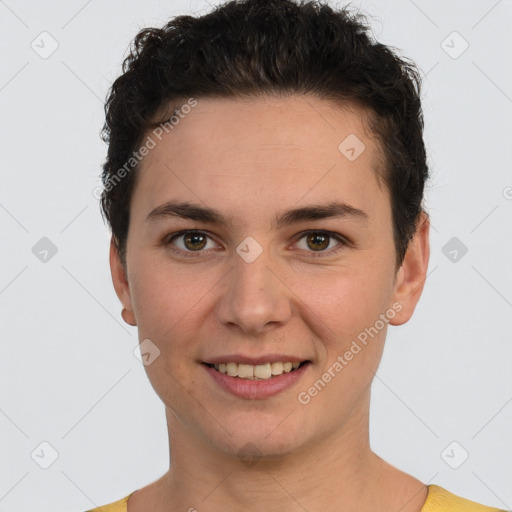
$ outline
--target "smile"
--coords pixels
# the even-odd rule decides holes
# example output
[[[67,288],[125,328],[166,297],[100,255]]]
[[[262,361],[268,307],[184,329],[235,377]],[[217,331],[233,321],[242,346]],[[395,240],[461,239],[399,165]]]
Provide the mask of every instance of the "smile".
[[[299,362],[279,362],[265,363],[254,365],[233,362],[225,363],[202,363],[202,367],[207,371],[213,381],[224,391],[243,399],[256,400],[267,399],[284,391],[297,384],[310,369],[312,365],[310,360]]]
[[[301,362],[280,362],[266,363],[257,365],[243,364],[238,364],[234,362],[214,364],[208,364],[209,367],[213,368],[223,374],[226,374],[232,377],[237,377],[242,379],[257,380],[267,380],[280,375],[294,371],[307,361]]]

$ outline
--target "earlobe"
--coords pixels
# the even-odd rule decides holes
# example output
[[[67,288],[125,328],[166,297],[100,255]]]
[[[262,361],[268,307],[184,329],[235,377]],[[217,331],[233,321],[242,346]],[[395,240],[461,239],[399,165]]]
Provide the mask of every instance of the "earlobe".
[[[128,311],[127,308],[123,308],[121,312],[121,315],[124,321],[128,324],[132,326],[136,326],[137,325],[134,320],[133,318],[133,314]]]
[[[133,326],[137,325],[134,315],[131,300],[129,285],[126,273],[126,270],[122,264],[113,238],[112,236],[110,246],[110,253],[109,258],[113,285],[117,295],[123,306],[121,316],[126,323]]]
[[[408,247],[403,263],[398,271],[395,286],[392,303],[398,302],[401,306],[401,310],[396,315],[389,323],[393,325],[401,325],[407,322],[411,318],[423,290],[427,272],[430,254],[429,235],[430,221],[428,216],[425,212],[421,212],[416,232]]]

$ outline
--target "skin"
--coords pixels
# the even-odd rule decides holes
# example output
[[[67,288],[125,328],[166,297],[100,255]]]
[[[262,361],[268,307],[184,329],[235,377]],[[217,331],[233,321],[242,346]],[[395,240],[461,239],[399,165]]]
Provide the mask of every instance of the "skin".
[[[429,219],[423,214],[402,266],[396,270],[389,191],[376,178],[380,158],[379,145],[365,129],[363,111],[309,96],[292,96],[285,98],[230,99],[198,98],[198,104],[142,161],[131,204],[126,269],[121,263],[113,242],[109,260],[116,292],[126,311],[125,321],[138,326],[139,340],[150,339],[161,353],[145,370],[153,387],[166,406],[171,463],[169,471],[155,482],[137,491],[128,501],[128,511],[245,511],[371,512],[376,510],[418,512],[427,498],[427,486],[374,455],[369,444],[370,387],[382,355],[388,324],[305,406],[296,399],[299,392],[307,390],[350,348],[352,341],[398,302],[402,308],[388,323],[399,326],[410,320],[421,294],[429,260]],[[199,361],[226,354],[257,356],[271,353],[290,354],[313,361],[307,372],[293,387],[265,400],[242,399],[228,393],[215,384]],[[275,228],[271,223],[277,212],[308,205],[320,205],[339,200],[367,212],[367,221],[347,217],[305,221]],[[151,210],[172,198],[217,209],[232,219],[231,227],[178,218],[165,218],[151,224],[144,219]],[[337,148],[348,134],[355,134],[367,147],[355,161],[349,161]],[[248,235],[254,238],[264,251],[254,262],[248,264],[235,250]],[[315,230],[333,231],[349,239],[346,246],[329,237],[322,252],[306,235]],[[169,235],[188,228],[204,231],[210,238],[190,242],[178,237],[169,245]],[[253,456],[251,465],[243,457]]]

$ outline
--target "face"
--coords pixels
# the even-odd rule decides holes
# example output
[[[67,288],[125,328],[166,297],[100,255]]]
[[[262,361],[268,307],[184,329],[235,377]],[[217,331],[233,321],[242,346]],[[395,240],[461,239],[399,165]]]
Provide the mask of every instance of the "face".
[[[370,385],[380,360],[388,324],[407,322],[419,298],[428,261],[428,220],[416,236],[401,268],[396,272],[389,191],[376,178],[380,160],[377,142],[365,130],[360,109],[343,108],[315,97],[293,96],[283,99],[197,99],[197,105],[144,157],[131,202],[126,275],[112,245],[111,264],[116,291],[140,335],[157,357],[145,367],[151,384],[165,405],[174,430],[226,456],[253,451],[268,458],[311,447],[325,439],[366,429]],[[290,363],[303,363],[296,369],[279,375]],[[242,378],[255,372],[261,379]],[[351,144],[339,146],[350,135]]]

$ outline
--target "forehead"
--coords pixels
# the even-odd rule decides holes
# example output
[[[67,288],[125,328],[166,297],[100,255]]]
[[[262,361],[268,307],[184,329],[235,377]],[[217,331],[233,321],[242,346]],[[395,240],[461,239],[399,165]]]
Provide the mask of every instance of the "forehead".
[[[330,201],[343,201],[353,206],[372,210],[387,204],[387,191],[382,189],[377,178],[382,160],[379,146],[366,127],[364,110],[352,105],[343,106],[316,97],[291,96],[283,98],[272,97],[243,99],[239,98],[198,98],[196,106],[184,109],[174,125],[167,125],[168,130],[148,131],[147,136],[153,138],[156,144],[144,158],[138,171],[137,182],[132,200],[132,208],[135,216],[146,214],[160,204],[171,199],[181,198],[222,208],[230,216],[250,219],[251,211],[258,215],[290,205],[309,204]]]

